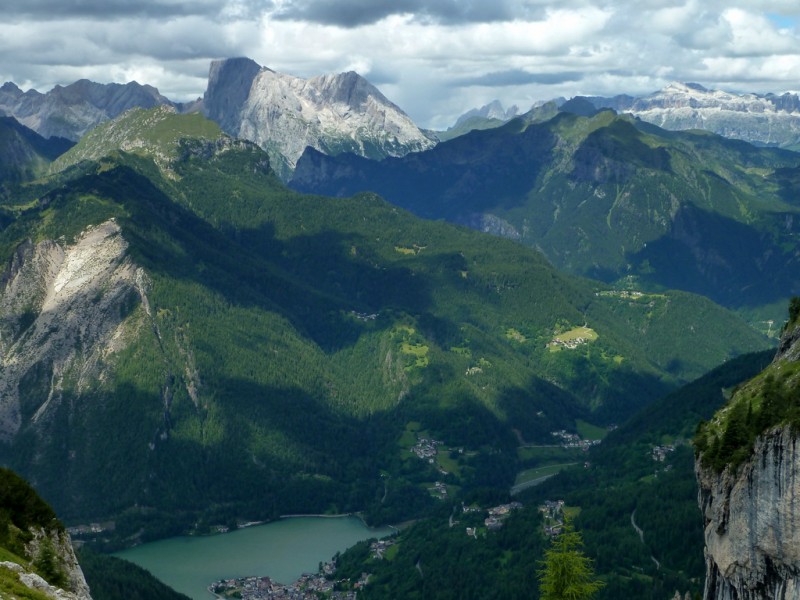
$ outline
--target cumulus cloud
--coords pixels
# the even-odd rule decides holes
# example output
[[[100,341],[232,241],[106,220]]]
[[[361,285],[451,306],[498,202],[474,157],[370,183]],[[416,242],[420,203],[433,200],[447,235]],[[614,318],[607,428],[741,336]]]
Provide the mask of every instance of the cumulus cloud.
[[[181,0],[152,0],[140,1],[118,0],[26,0],[22,2],[5,2],[3,9],[5,19],[13,20],[23,18],[32,18],[46,20],[61,19],[65,17],[104,20],[123,17],[133,17],[166,18],[191,15],[216,15],[219,11],[219,3],[212,0],[195,0],[188,2]]]
[[[451,85],[458,87],[485,86],[490,87],[500,87],[524,85],[534,83],[547,85],[561,83],[578,81],[582,79],[583,74],[579,72],[560,71],[553,73],[534,73],[517,69],[488,73],[475,77],[452,80]]]
[[[4,23],[0,31],[0,79],[43,90],[84,77],[101,82],[136,80],[156,86],[166,96],[183,101],[202,95],[211,59],[245,55],[270,68],[304,77],[354,69],[368,78],[423,126],[445,128],[466,110],[496,99],[525,108],[535,101],[560,96],[653,92],[673,80],[697,81],[711,88],[777,92],[796,88],[800,75],[800,8],[795,0],[560,0],[315,0],[77,0],[25,0],[4,8]]]
[[[516,0],[408,0],[297,0],[288,2],[277,2],[274,14],[275,18],[304,21],[346,27],[356,27],[377,22],[392,15],[410,15],[423,22],[445,24],[496,22],[537,18],[543,13],[545,2]]]

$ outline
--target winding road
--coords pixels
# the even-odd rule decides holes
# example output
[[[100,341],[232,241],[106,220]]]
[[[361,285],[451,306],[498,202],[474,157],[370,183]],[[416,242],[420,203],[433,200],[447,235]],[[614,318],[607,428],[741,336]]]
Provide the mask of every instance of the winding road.
[[[635,517],[636,509],[631,513],[631,519],[630,517],[631,524],[639,536],[641,543],[644,544],[644,531],[637,525],[635,521]],[[660,562],[651,554],[650,558],[655,564],[658,570],[660,570]]]

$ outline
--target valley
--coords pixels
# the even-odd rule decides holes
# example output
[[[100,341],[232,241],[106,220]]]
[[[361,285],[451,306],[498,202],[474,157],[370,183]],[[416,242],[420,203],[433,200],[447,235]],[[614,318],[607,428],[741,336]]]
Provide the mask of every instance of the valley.
[[[537,598],[543,557],[557,536],[575,526],[602,586],[593,598],[665,598],[703,592],[703,517],[698,513],[695,461],[712,470],[745,464],[767,423],[793,421],[793,362],[758,375],[772,361],[777,337],[786,356],[800,288],[797,185],[800,155],[786,148],[758,147],[699,131],[669,131],[583,98],[538,105],[527,114],[486,105],[441,137],[421,128],[356,72],[302,79],[238,58],[212,62],[205,96],[192,103],[172,102],[149,86],[79,83],[38,96],[7,84],[0,91],[0,109],[27,119],[0,118],[0,461],[30,482],[86,552],[87,581],[110,600],[131,580],[140,598],[174,597],[114,554],[132,561],[192,598],[207,598],[213,580],[223,595],[296,593],[279,587],[335,557],[313,584],[324,597],[375,598]],[[278,567],[264,561],[273,551],[309,560]],[[295,527],[279,539],[256,545],[248,536]],[[182,572],[192,547],[204,555],[190,576]],[[56,128],[65,105],[75,112],[68,128]],[[345,525],[341,535],[320,530]]]

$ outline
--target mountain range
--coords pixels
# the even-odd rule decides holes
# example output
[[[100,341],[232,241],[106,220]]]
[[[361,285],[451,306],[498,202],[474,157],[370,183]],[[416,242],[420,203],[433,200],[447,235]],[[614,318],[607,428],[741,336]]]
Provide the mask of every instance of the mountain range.
[[[398,156],[432,147],[437,139],[421,131],[407,115],[365,79],[354,72],[318,76],[306,80],[277,72],[261,66],[246,57],[212,61],[209,72],[208,86],[202,98],[193,103],[178,103],[165,98],[153,87],[133,82],[126,84],[98,84],[84,79],[67,86],[57,86],[45,94],[33,90],[23,91],[9,81],[0,88],[0,113],[12,117],[45,138],[60,137],[76,141],[98,124],[110,120],[133,108],[171,107],[180,112],[202,112],[217,123],[230,135],[255,142],[267,151],[275,171],[284,179],[289,178],[297,160],[307,146],[329,153],[351,152],[372,158]]]
[[[369,190],[425,218],[444,219],[509,238],[540,249],[554,265],[569,272],[613,283],[690,290],[749,315],[752,320],[780,320],[789,295],[800,293],[800,255],[797,247],[799,154],[785,150],[757,147],[704,132],[671,132],[611,110],[591,111],[591,117],[562,112],[547,121],[530,119],[547,111],[547,105],[497,128],[468,133],[428,150],[403,157],[372,161],[351,155],[327,156],[308,148],[298,164],[290,186],[303,192],[345,196]]]
[[[597,108],[612,108],[619,112],[629,113],[643,120],[670,130],[700,129],[710,131],[728,138],[745,140],[755,144],[800,150],[800,97],[797,93],[771,94],[740,94],[708,89],[697,83],[672,83],[663,89],[647,96],[635,97],[624,95],[609,98],[599,97],[587,97],[588,101]]]
[[[156,88],[134,82],[123,84],[100,84],[83,79],[66,86],[57,85],[45,94],[32,89],[24,92],[12,82],[6,82],[0,89],[0,113],[13,118],[45,138],[58,137],[76,141],[99,123],[115,118],[124,112],[134,107],[149,108],[164,104],[174,106],[179,106],[161,95]]]
[[[738,93],[709,89],[697,83],[674,82],[660,90],[644,96],[618,95],[612,97],[592,96],[578,96],[568,99],[561,97],[552,100],[559,108],[588,116],[596,110],[610,108],[619,113],[631,114],[640,119],[668,130],[705,130],[733,139],[740,139],[758,145],[773,146],[795,150],[800,149],[800,97],[797,93],[769,94]],[[496,101],[479,109],[472,109],[460,117],[452,128],[437,134],[443,142],[473,129],[486,129],[499,126],[513,118],[517,113],[503,115],[500,102]],[[579,111],[575,110],[579,106],[584,107]]]
[[[428,149],[440,141],[446,141],[472,130],[497,127],[519,115],[516,105],[506,110],[498,100],[465,113],[447,131],[425,132],[365,79],[354,72],[301,79],[262,67],[247,57],[216,60],[211,64],[207,89],[201,98],[189,103],[175,102],[161,95],[155,87],[132,82],[125,84],[100,84],[83,80],[42,93],[35,90],[22,91],[11,81],[0,87],[0,113],[13,118],[46,138],[61,137],[75,141],[96,125],[134,107],[149,108],[159,105],[171,106],[180,112],[203,112],[231,135],[253,141],[267,151],[279,176],[287,181],[306,145],[330,155],[349,152],[375,159]],[[701,129],[758,144],[795,148],[800,138],[800,101],[796,94],[738,94],[706,89],[698,84],[674,83],[648,96],[577,97],[569,101],[597,109],[613,108],[670,130]],[[568,101],[563,98],[553,100],[557,108]]]

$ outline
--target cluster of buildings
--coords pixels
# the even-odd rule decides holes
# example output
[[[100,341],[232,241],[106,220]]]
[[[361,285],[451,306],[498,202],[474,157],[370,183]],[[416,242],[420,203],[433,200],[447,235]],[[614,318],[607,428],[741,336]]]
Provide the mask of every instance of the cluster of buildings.
[[[590,340],[581,336],[568,339],[555,338],[550,341],[546,346],[547,348],[556,347],[566,348],[571,350],[589,342]]]
[[[445,500],[448,496],[447,487],[445,483],[438,481],[434,483],[434,487],[429,489],[429,490],[433,496],[441,500]]]
[[[515,501],[507,504],[502,504],[488,509],[488,517],[484,520],[484,524],[488,530],[493,531],[501,528],[505,519],[506,519],[512,510],[520,509],[524,506],[519,502]]]
[[[662,446],[657,446],[653,447],[651,455],[653,460],[659,462],[664,462],[666,458],[667,454],[675,451],[675,445],[664,445]]]
[[[355,311],[351,311],[351,315],[355,317],[358,320],[366,321],[373,320],[377,319],[379,313],[364,313]]]
[[[371,558],[376,559],[382,560],[384,557],[387,550],[391,547],[395,545],[395,540],[392,538],[387,538],[370,543]]]
[[[87,525],[80,525],[67,528],[67,531],[71,537],[85,536],[104,532],[108,529],[113,529],[113,526],[105,525],[98,523],[91,523]]]
[[[580,448],[585,450],[592,446],[600,443],[600,440],[583,440],[578,434],[570,433],[565,430],[551,432],[551,435],[560,439],[561,441],[560,446],[567,448]]]
[[[317,600],[322,597],[340,600],[355,600],[357,594],[351,591],[343,592],[333,590],[334,582],[327,579],[323,573],[316,574],[304,574],[296,581],[289,585],[280,584],[267,577],[251,577],[222,580],[216,582],[209,586],[208,590],[218,598],[223,599],[234,598],[244,600]]]
[[[598,296],[617,297],[625,299],[637,299],[642,297],[643,293],[639,291],[617,290],[610,291],[604,291],[596,292],[595,295]]]
[[[416,442],[418,443],[409,450],[420,459],[426,460],[433,465],[438,452],[437,447],[443,444],[443,442],[437,440],[425,438],[421,438]]]
[[[562,532],[564,520],[564,500],[559,500],[553,501],[547,500],[537,508],[543,514],[544,530],[545,534],[551,537],[558,535]]]

